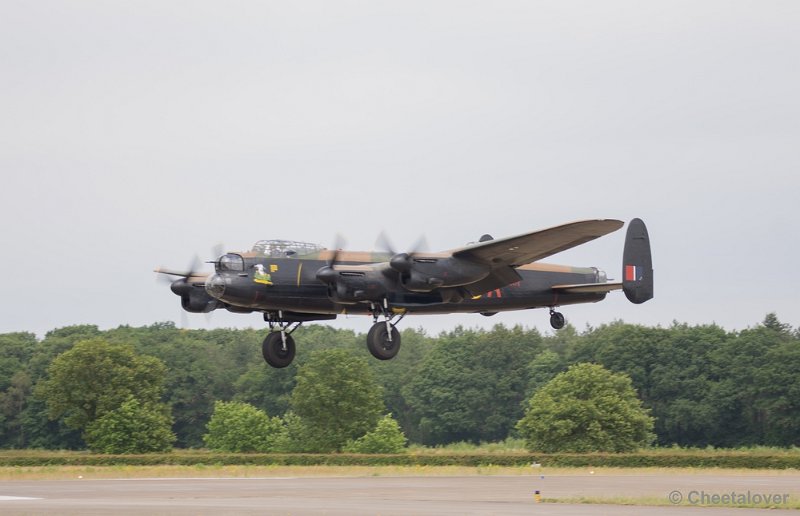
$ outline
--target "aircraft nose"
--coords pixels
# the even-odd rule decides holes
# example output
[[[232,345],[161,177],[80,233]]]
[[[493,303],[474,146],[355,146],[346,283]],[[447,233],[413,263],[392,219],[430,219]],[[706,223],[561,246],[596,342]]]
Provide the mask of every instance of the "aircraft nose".
[[[225,291],[226,285],[225,280],[219,274],[215,274],[207,279],[205,283],[205,288],[208,294],[212,297],[218,299],[222,297]]]

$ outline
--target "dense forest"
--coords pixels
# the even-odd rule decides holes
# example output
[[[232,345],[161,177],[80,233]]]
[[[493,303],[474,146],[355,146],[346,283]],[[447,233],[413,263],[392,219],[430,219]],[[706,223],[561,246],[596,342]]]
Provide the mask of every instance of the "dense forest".
[[[540,387],[571,365],[589,362],[629,375],[641,401],[655,419],[655,432],[658,445],[735,447],[757,445],[785,446],[800,445],[800,331],[782,323],[770,313],[761,324],[742,331],[728,331],[715,325],[651,327],[616,322],[580,332],[569,326],[553,335],[543,335],[536,330],[498,325],[491,330],[458,329],[430,337],[420,330],[404,329],[402,349],[396,358],[382,363],[368,355],[362,334],[321,325],[308,325],[297,330],[300,346],[294,364],[280,371],[263,364],[260,349],[265,329],[182,330],[167,322],[137,328],[125,326],[105,331],[89,325],[65,327],[51,331],[41,340],[31,333],[0,334],[0,448],[84,449],[80,431],[70,429],[61,417],[51,421],[39,384],[46,385],[53,360],[83,340],[131,345],[138,357],[153,357],[165,365],[163,401],[170,410],[178,447],[200,447],[216,401],[244,401],[274,416],[282,416],[288,409],[299,370],[317,350],[335,347],[366,358],[382,390],[385,405],[412,443],[435,445],[461,441],[477,442],[498,441],[513,435],[528,400]],[[103,389],[99,378],[91,388]]]

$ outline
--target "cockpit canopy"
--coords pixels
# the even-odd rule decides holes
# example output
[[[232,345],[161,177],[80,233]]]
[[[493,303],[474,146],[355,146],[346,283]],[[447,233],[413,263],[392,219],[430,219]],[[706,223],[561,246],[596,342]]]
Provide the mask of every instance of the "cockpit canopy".
[[[219,271],[244,272],[244,261],[241,255],[230,253],[224,255],[218,260],[216,268]]]
[[[253,245],[252,251],[259,254],[270,257],[298,257],[320,252],[326,248],[319,245],[310,243],[284,240],[260,240]]]

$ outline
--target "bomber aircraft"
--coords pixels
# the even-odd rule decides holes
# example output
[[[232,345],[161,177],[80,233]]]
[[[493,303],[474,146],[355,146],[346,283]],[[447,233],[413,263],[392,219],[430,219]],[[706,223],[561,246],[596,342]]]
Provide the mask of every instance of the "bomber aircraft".
[[[303,322],[335,319],[338,314],[359,314],[372,316],[374,323],[367,334],[367,348],[379,360],[389,360],[398,354],[401,338],[395,324],[409,314],[478,313],[488,317],[502,311],[549,308],[551,327],[561,329],[565,324],[565,317],[555,309],[560,306],[601,301],[611,291],[621,289],[631,302],[638,304],[653,298],[653,271],[648,231],[642,219],[633,219],[628,225],[623,254],[622,281],[610,281],[605,272],[594,267],[576,267],[539,263],[543,259],[617,230],[625,224],[612,218],[580,221],[510,237],[495,239],[487,233],[476,242],[443,252],[408,251],[358,252],[324,248],[314,244],[283,240],[259,240],[249,252],[225,253],[213,262],[216,272],[178,271],[160,268],[154,272],[180,277],[170,283],[172,292],[179,296],[184,311],[203,314],[220,308],[236,313],[261,312],[270,329],[262,345],[263,357],[269,365],[280,369],[292,363],[296,349],[292,334]]]

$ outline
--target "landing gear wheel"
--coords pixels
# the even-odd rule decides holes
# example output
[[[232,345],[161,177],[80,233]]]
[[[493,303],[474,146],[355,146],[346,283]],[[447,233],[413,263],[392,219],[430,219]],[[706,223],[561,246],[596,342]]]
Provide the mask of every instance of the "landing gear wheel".
[[[553,329],[558,330],[562,329],[565,325],[565,318],[563,314],[555,311],[551,311],[550,316],[550,323]]]
[[[294,340],[289,334],[285,335],[285,349],[283,339],[280,331],[276,331],[268,333],[262,344],[262,353],[265,360],[269,365],[275,368],[284,368],[290,365],[294,359],[296,350]]]
[[[376,322],[370,329],[367,336],[367,346],[371,354],[376,358],[380,360],[389,360],[396,356],[399,350],[401,342],[400,334],[393,324],[391,327],[391,342],[389,339],[389,334],[387,330],[387,326],[385,322]]]

